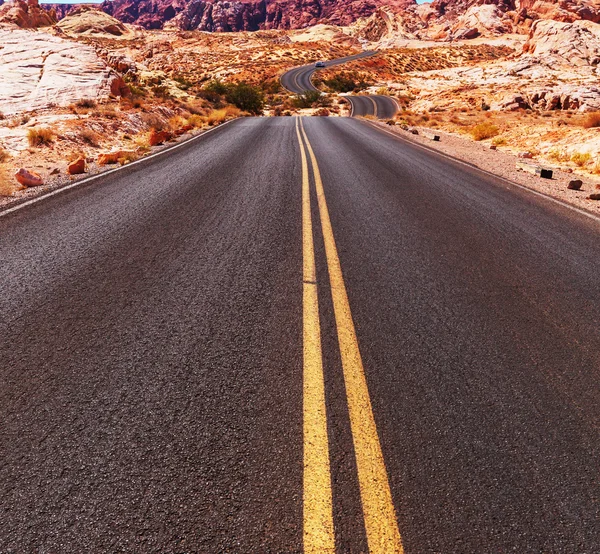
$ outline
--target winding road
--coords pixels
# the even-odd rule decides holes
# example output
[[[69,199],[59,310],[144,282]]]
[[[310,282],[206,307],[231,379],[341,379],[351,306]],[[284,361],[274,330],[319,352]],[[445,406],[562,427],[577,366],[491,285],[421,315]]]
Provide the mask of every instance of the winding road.
[[[344,95],[343,98],[350,104],[351,116],[372,116],[381,119],[392,119],[398,110],[397,102],[393,98],[383,95]],[[281,80],[282,86],[294,94],[301,94],[307,91],[314,91],[319,90],[312,84],[312,78],[315,72],[319,70],[313,64],[295,68],[282,75]],[[345,63],[359,59],[376,55],[376,51],[366,51],[359,54],[347,57],[324,62],[326,67],[341,65]]]
[[[600,457],[600,221],[530,193],[355,118],[240,118],[175,148],[0,216],[0,552],[400,553],[600,552],[598,461]]]

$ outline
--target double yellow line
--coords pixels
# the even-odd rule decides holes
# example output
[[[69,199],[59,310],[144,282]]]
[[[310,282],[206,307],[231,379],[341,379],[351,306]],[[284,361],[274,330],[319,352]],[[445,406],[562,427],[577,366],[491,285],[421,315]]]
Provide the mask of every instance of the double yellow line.
[[[359,485],[369,552],[377,554],[403,553],[403,549],[382,452],[373,413],[363,366],[328,210],[318,163],[302,122],[299,117],[296,121],[296,130],[300,148],[302,169],[303,300],[304,379],[303,383],[304,455],[303,539],[305,553],[335,553],[335,536],[333,518],[331,476],[320,327],[310,196],[310,180],[306,150],[309,155],[314,177],[321,225],[323,234],[348,406],[357,467]]]

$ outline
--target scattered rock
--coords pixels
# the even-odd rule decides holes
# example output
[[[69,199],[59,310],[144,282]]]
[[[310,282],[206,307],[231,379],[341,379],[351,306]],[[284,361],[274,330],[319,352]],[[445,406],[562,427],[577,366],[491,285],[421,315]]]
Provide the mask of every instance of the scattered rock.
[[[44,184],[43,178],[38,173],[21,168],[15,173],[15,177],[18,183],[26,187],[35,187],[40,186]]]
[[[580,190],[583,184],[582,180],[577,179],[569,181],[568,186],[567,188],[573,190]]]
[[[167,131],[158,131],[152,130],[149,139],[149,146],[157,146],[162,144],[172,139],[172,134]]]
[[[588,198],[591,200],[600,200],[600,193],[591,193]]]
[[[497,150],[497,146],[493,144],[489,146],[490,150]]]
[[[67,168],[67,173],[70,175],[76,175],[85,173],[86,169],[86,162],[85,158],[81,157],[69,164]]]
[[[532,159],[533,157],[532,153],[530,152],[522,152],[518,153],[518,158],[525,159]]]
[[[128,150],[118,150],[112,152],[100,154],[97,160],[98,165],[107,165],[119,163],[119,160],[128,156],[134,155],[136,151]]]

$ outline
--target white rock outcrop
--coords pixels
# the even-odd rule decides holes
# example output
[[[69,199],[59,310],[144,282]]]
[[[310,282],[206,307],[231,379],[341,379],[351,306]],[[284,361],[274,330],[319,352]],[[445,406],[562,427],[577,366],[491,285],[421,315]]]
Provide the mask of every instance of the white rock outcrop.
[[[121,78],[96,54],[92,47],[67,40],[39,31],[0,28],[0,111],[5,115],[46,108],[52,105],[65,106],[84,98],[99,100],[108,97],[115,82]]]

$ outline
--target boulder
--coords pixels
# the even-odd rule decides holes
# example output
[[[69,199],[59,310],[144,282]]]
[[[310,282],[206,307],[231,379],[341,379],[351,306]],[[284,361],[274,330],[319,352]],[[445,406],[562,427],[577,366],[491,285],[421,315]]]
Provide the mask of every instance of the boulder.
[[[67,168],[67,173],[70,175],[76,175],[85,173],[86,169],[86,161],[84,157],[79,157],[78,159],[70,163]]]
[[[34,187],[43,185],[44,183],[43,179],[38,173],[21,168],[15,173],[15,177],[18,183],[26,187]]]
[[[157,131],[153,129],[150,134],[149,141],[149,146],[157,146],[162,144],[172,139],[172,134],[167,131]]]
[[[582,180],[578,179],[574,179],[576,180],[571,180],[568,184],[568,189],[573,190],[580,190],[583,184]]]

